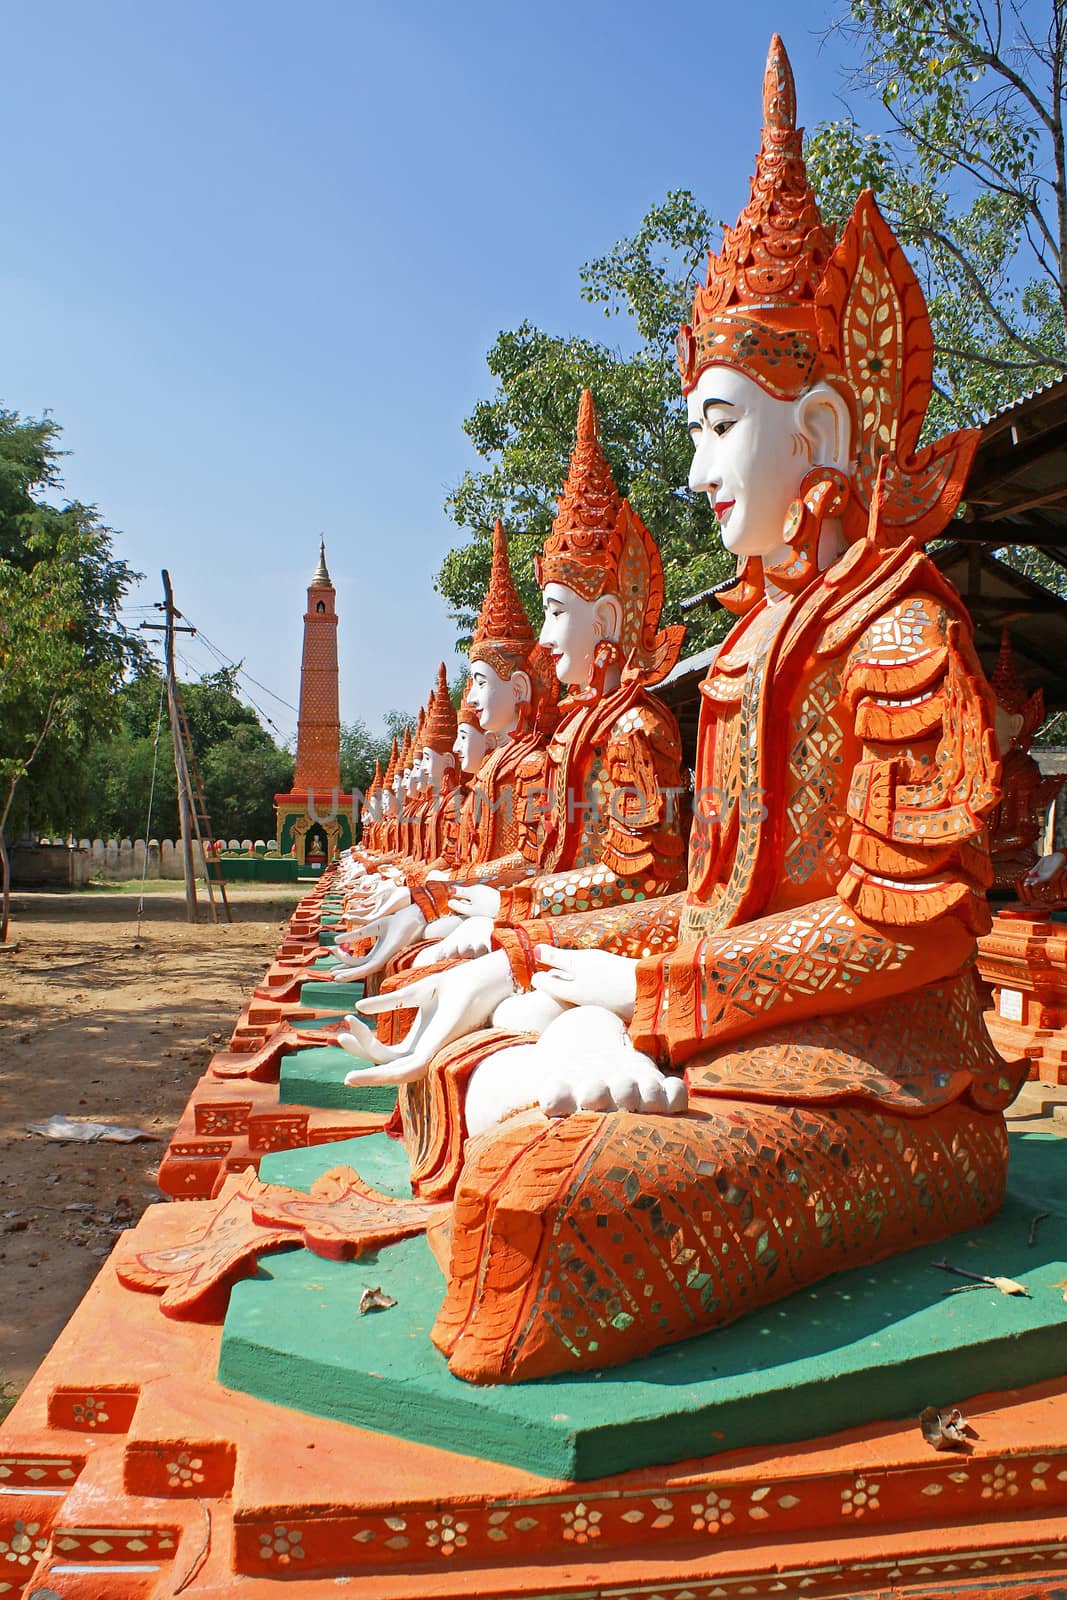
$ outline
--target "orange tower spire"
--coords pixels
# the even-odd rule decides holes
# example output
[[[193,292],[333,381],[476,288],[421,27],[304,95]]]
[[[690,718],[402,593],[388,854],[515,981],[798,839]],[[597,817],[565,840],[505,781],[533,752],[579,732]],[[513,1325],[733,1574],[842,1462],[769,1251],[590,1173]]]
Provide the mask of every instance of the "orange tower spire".
[[[308,590],[307,608],[305,612],[297,748],[293,785],[294,792],[306,791],[328,795],[340,787],[340,729],[339,712],[336,595],[326,564],[324,542],[320,542],[319,562]]]
[[[326,563],[324,541],[320,541],[319,560],[308,589],[304,624],[296,754],[291,792],[274,796],[279,848],[283,854],[293,851],[302,865],[324,864],[354,841],[352,796],[343,796],[340,787],[340,734],[336,594]]]

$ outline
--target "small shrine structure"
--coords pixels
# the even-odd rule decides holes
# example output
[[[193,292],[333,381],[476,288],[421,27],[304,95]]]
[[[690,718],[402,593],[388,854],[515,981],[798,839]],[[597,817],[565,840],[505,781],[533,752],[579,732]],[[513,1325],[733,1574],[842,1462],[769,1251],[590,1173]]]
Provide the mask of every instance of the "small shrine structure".
[[[326,563],[323,540],[317,567],[308,588],[304,625],[296,759],[291,792],[274,795],[279,853],[295,855],[302,866],[326,866],[354,841],[352,796],[342,794],[340,776],[340,741],[336,593]]]

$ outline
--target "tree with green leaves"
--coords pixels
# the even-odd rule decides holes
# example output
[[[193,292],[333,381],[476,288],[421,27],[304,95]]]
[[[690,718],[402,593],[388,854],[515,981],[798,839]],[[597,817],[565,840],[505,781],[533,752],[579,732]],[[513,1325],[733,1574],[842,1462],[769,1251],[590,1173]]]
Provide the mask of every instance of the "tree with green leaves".
[[[936,393],[927,424],[932,431],[971,424],[1067,370],[1067,148],[1063,115],[1067,90],[1067,0],[1022,4],[997,0],[851,0],[836,29],[863,55],[848,84],[882,125],[872,131],[853,115],[817,126],[807,144],[808,167],[827,223],[840,230],[861,187],[870,187],[924,283],[936,341]]]
[[[50,811],[47,821],[50,832],[120,838],[144,836],[178,838],[179,826],[176,783],[166,709],[161,703],[162,677],[153,663],[124,683],[116,695],[117,729],[92,743],[82,765],[80,786],[68,795],[66,809]],[[203,782],[208,811],[216,837],[272,837],[275,826],[273,796],[292,787],[293,755],[276,744],[253,710],[237,697],[234,670],[223,669],[179,686]]]
[[[464,427],[488,468],[467,473],[446,503],[446,510],[472,537],[446,557],[436,582],[466,643],[488,585],[492,525],[498,516],[508,531],[513,570],[532,619],[542,610],[531,564],[550,527],[572,452],[580,391],[591,387],[600,417],[602,442],[621,493],[629,496],[655,537],[663,555],[666,593],[664,621],[678,620],[678,601],[730,574],[734,565],[718,543],[713,515],[703,498],[692,498],[685,489],[690,454],[673,350],[677,327],[686,316],[715,224],[689,194],[678,191],[648,213],[637,234],[582,270],[581,294],[611,317],[624,315],[629,324],[630,353],[591,340],[554,336],[527,324],[500,334],[487,358],[496,392],[476,406]],[[690,647],[695,649],[722,630],[717,621],[703,611],[690,621]]]
[[[48,500],[61,490],[59,428],[50,418],[22,419],[16,412],[0,409],[0,887],[0,943],[7,938],[9,895],[8,835],[42,817],[80,785],[79,765],[94,736],[115,724],[115,693],[126,672],[142,658],[142,647],[118,619],[121,603],[137,575],[113,553],[113,535],[92,507],[74,501],[58,506]]]

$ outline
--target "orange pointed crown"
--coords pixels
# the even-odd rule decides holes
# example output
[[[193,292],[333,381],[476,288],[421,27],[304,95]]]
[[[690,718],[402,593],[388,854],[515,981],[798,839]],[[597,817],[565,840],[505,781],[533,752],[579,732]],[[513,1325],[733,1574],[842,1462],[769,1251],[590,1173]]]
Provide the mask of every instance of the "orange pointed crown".
[[[451,701],[445,664],[440,663],[437,682],[433,697],[432,709],[423,729],[422,745],[440,754],[447,755],[452,753],[457,733],[457,715]]]
[[[622,502],[600,443],[599,421],[591,392],[585,388],[580,399],[576,443],[553,525],[540,556],[533,562],[537,579],[542,588],[553,582],[565,585],[589,601],[607,593],[617,593],[622,543],[617,527]]]
[[[393,736],[390,755],[384,776],[383,782],[384,788],[392,788],[395,780],[400,754],[397,738]]]
[[[1005,626],[1002,630],[1000,649],[996,667],[990,678],[990,683],[1000,704],[1011,714],[1021,712],[1030,697],[1019,675],[1012,650],[1009,629]]]
[[[837,246],[821,221],[803,159],[793,76],[781,38],[773,35],[763,83],[763,135],[749,201],[733,229],[725,229],[721,251],[709,254],[706,284],[695,293],[691,322],[680,330],[677,350],[683,390],[690,392],[707,366],[723,364],[741,371],[778,399],[795,399],[822,379],[844,396],[852,413],[853,429],[849,492],[840,514],[846,537],[892,548],[908,536],[920,544],[940,533],[955,513],[979,435],[977,430],[961,430],[922,447],[919,441],[932,389],[934,345],[922,288],[868,189],[861,194]],[[878,481],[882,483],[876,526],[869,515]]]
[[[622,623],[618,643],[626,675],[637,675],[647,686],[662,680],[678,660],[685,631],[679,624],[657,632],[664,599],[663,563],[655,540],[628,500],[621,499],[600,445],[598,417],[590,390],[585,389],[580,401],[576,444],[554,525],[534,569],[541,588],[557,582],[591,601],[609,593],[622,601]]]
[[[536,643],[536,637],[514,583],[508,553],[506,533],[499,519],[494,524],[491,568],[489,586],[473,632],[469,655],[470,662],[483,661],[494,669],[502,680],[508,681],[516,670],[525,670],[530,652]]]

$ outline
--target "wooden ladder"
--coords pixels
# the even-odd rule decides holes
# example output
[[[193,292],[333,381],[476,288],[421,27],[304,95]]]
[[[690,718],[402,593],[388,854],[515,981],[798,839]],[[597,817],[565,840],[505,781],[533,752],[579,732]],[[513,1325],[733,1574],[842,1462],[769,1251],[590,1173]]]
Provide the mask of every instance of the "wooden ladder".
[[[201,847],[210,916],[213,923],[220,921],[215,896],[217,891],[228,924],[233,922],[220,860],[214,849],[214,841],[201,777],[180,693],[175,684],[175,705],[180,733],[181,747],[191,805],[193,832]]]

